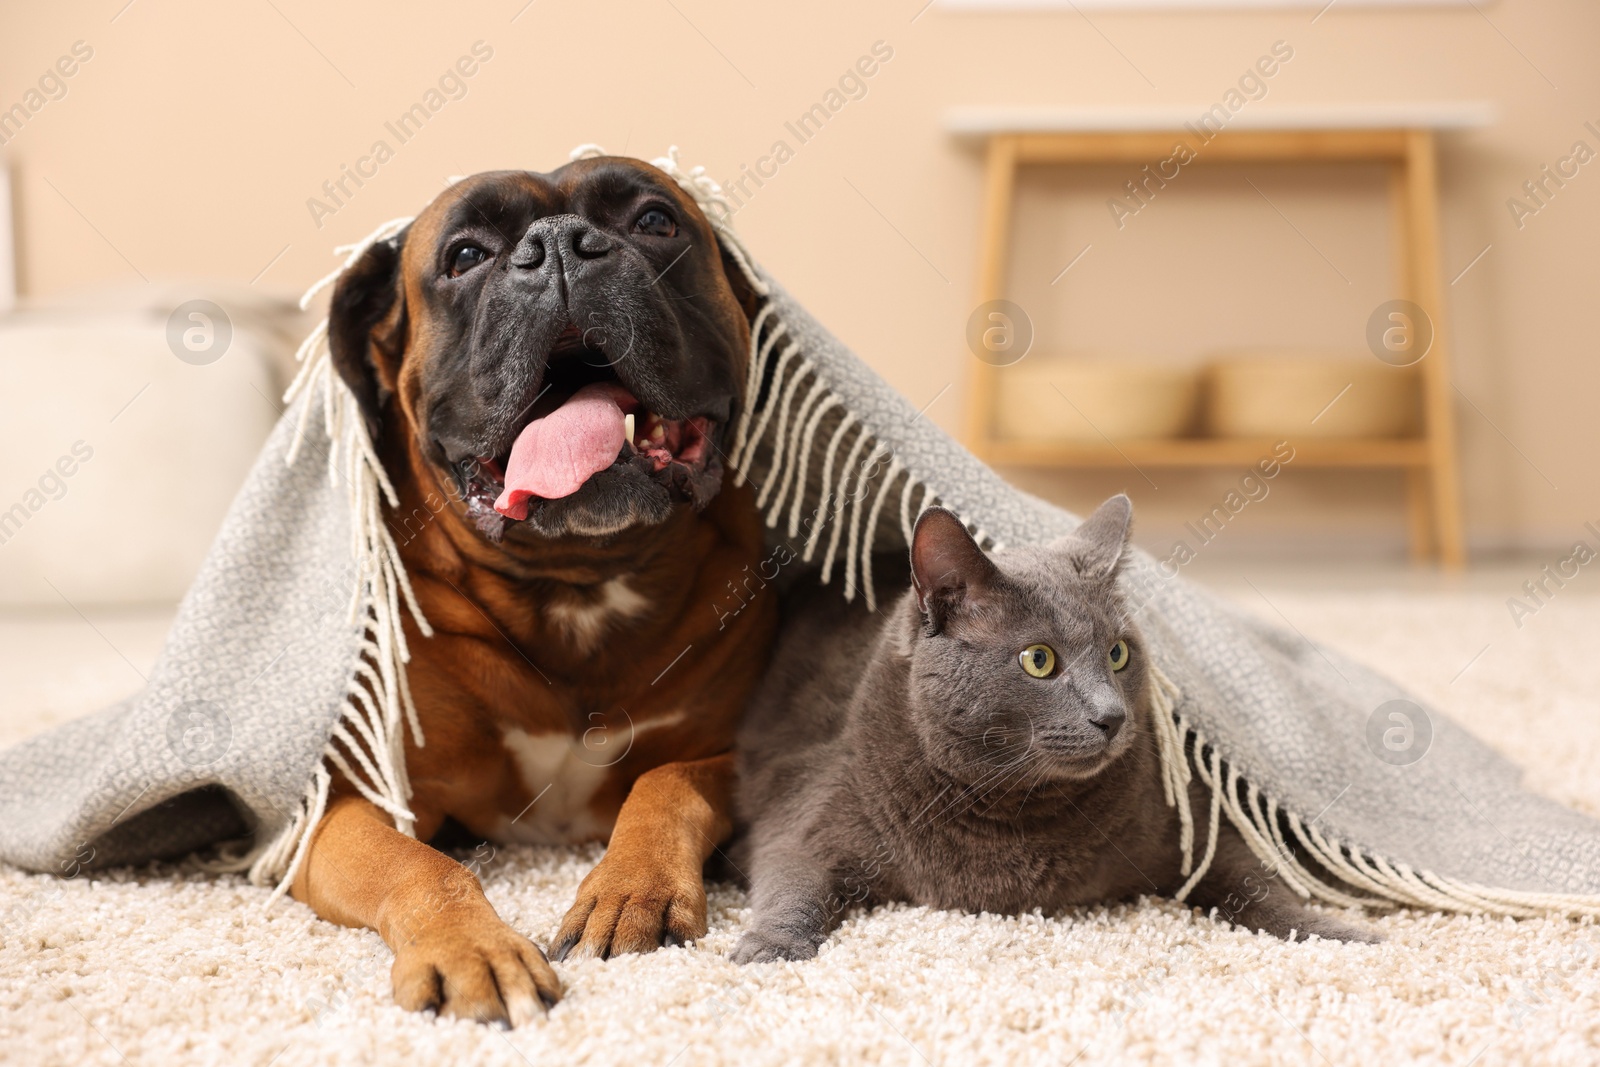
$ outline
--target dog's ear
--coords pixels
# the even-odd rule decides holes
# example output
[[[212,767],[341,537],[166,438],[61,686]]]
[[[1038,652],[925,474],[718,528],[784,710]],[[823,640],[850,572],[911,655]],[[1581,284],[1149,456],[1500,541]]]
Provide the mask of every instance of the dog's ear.
[[[726,245],[718,240],[722,268],[736,299],[744,313],[747,320],[753,320],[759,308],[759,297],[739,263],[729,252]]]
[[[329,307],[328,345],[334,367],[357,399],[370,437],[377,441],[382,412],[392,390],[386,374],[395,372],[405,332],[405,310],[400,279],[401,254],[405,233],[392,240],[375,242],[341,275],[334,288]]]

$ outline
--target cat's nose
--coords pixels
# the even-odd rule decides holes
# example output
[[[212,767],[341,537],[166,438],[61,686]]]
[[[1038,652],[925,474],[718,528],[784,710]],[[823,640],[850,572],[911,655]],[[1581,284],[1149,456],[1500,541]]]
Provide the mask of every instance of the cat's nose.
[[[1090,716],[1090,722],[1103,733],[1107,744],[1116,737],[1126,720],[1126,713],[1121,707],[1105,707],[1098,710]]]

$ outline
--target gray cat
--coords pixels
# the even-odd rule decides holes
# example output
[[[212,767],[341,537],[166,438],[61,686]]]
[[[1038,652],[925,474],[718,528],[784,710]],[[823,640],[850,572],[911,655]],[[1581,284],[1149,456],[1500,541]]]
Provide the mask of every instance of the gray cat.
[[[872,614],[819,587],[793,591],[781,646],[740,732],[737,810],[745,832],[736,856],[750,879],[755,921],[733,952],[737,963],[811,958],[849,906],[891,900],[976,912],[1017,913],[1177,892],[1182,885],[1178,816],[1164,798],[1145,647],[1118,587],[1131,521],[1131,503],[1120,494],[1105,502],[1069,538],[986,557],[953,512],[931,507],[916,523],[910,556],[913,586],[883,614]],[[1312,934],[1344,941],[1378,941],[1377,935],[1307,907],[1224,821],[1212,864],[1187,901],[1250,928],[1287,938]],[[1209,795],[1197,781],[1190,788],[1194,812],[1209,810]]]

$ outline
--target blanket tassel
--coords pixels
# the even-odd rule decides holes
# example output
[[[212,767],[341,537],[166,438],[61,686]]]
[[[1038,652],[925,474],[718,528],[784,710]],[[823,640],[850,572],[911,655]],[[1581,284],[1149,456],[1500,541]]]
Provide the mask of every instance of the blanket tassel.
[[[1178,688],[1158,669],[1153,672],[1154,704],[1165,800],[1179,812],[1182,871],[1189,878],[1174,897],[1182,902],[1206,874],[1214,855],[1223,815],[1265,867],[1300,897],[1336,906],[1363,908],[1408,907],[1449,912],[1488,914],[1522,918],[1554,914],[1600,916],[1600,897],[1501,889],[1470,884],[1387,860],[1333,838],[1268,797],[1223,758],[1219,749],[1177,710]],[[1187,797],[1192,774],[1212,792],[1204,854],[1194,863],[1195,825]],[[1354,892],[1331,885],[1297,857],[1297,851],[1305,856]]]

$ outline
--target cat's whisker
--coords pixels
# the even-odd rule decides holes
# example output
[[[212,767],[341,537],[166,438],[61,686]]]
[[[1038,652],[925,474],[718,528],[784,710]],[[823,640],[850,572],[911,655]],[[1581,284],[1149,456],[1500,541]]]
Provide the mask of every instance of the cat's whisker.
[[[1032,780],[1016,808],[1011,814],[1012,818],[1018,820],[1019,825],[1025,825],[1022,821],[1022,816],[1027,804],[1035,790],[1045,779],[1046,775],[1038,775]]]
[[[1014,764],[1007,764],[996,767],[992,767],[981,777],[958,792],[933,820],[936,826],[947,815],[954,818],[952,814],[961,802],[970,797],[979,798],[979,791],[992,779],[1009,771]],[[959,814],[967,814],[975,806],[976,800],[972,804],[968,804]],[[1024,752],[1017,762],[1025,761],[1028,753]]]
[[[958,814],[966,814],[974,810],[979,802],[985,799],[997,790],[1010,785],[1011,781],[1023,778],[1030,768],[1030,764],[1044,764],[1048,762],[1046,753],[1034,747],[1030,736],[1028,743],[1021,746],[1021,752],[1015,760],[991,766],[985,774],[962,790],[939,813],[940,817],[950,815],[960,802],[970,797],[972,801]]]
[[[994,800],[990,802],[986,810],[986,814],[993,811],[996,805],[1006,797],[1014,792],[1014,786],[1027,778],[1029,771],[1028,760],[1024,760],[1013,775],[987,790],[979,799],[986,799],[992,794],[998,793]],[[1044,762],[1041,758],[1031,762]]]
[[[1023,793],[1023,798],[1017,809],[1018,816],[1034,791],[1048,778],[1052,762],[1047,752],[1036,750],[1020,768],[1014,780],[1008,787],[993,803],[997,805],[1008,796],[1013,795],[1026,782],[1027,786]]]
[[[1036,775],[1032,783],[1027,790],[1017,808],[1017,815],[1020,817],[1022,811],[1026,806],[1034,790],[1044,781],[1046,775],[1044,772],[1044,761],[1040,759],[1040,773]]]

